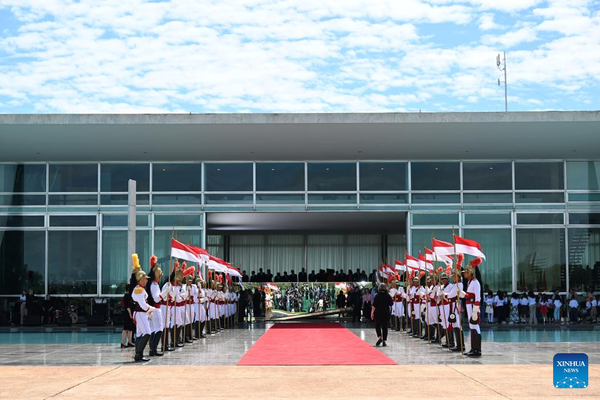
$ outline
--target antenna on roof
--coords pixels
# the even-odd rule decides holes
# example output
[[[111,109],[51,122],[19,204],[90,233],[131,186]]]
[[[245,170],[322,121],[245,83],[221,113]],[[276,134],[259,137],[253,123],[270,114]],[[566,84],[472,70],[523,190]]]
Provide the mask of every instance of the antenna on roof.
[[[507,75],[506,60],[506,56],[504,51],[503,54],[503,62],[501,60],[500,54],[497,55],[496,60],[497,67],[499,70],[504,72],[504,79],[505,103],[505,112],[509,111],[508,110],[507,95]],[[498,87],[502,81],[498,78]],[[499,67],[503,64],[502,68]]]

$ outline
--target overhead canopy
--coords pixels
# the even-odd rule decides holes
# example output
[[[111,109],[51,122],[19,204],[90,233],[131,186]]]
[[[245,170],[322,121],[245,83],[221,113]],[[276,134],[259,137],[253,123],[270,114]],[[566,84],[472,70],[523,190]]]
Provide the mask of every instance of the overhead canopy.
[[[214,235],[257,234],[275,233],[282,234],[350,234],[354,233],[361,234],[397,234],[406,232],[406,213],[402,212],[330,212],[296,213],[273,212],[265,213],[207,213],[207,233]]]
[[[511,112],[507,113],[420,113],[286,114],[172,114],[140,115],[133,114],[65,115],[0,115],[0,161],[136,161],[297,160],[381,160],[490,159],[594,159],[600,154],[600,112]]]

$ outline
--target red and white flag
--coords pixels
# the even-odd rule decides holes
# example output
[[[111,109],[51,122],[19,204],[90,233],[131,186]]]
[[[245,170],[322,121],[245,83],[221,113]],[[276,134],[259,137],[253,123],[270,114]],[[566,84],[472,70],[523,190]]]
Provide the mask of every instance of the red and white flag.
[[[193,246],[186,245],[172,238],[172,243],[171,256],[175,258],[181,259],[193,262],[201,262],[198,253],[194,250]]]
[[[419,254],[419,265],[421,269],[425,270],[425,269],[429,270],[433,270],[434,268],[433,264],[426,259],[425,255],[423,255],[420,251]]]
[[[447,263],[452,261],[451,258],[446,255],[442,254],[438,254],[434,251],[427,248],[425,248],[426,255],[426,259],[429,261],[438,261],[442,262]]]
[[[439,257],[442,256],[446,256],[455,254],[454,247],[455,246],[451,243],[446,242],[439,240],[433,239],[432,243],[433,251],[438,257],[441,260]]]
[[[272,283],[267,283],[264,285],[273,291],[279,292],[280,291],[279,287]]]
[[[454,237],[456,245],[456,252],[459,253],[467,254],[484,259],[486,258],[481,248],[480,244],[475,241],[463,238],[455,235]]]
[[[406,271],[406,265],[400,261],[396,260],[395,261],[395,269],[398,271]]]
[[[199,247],[193,246],[189,246],[190,248],[194,250],[199,257],[201,261],[202,262],[206,264],[209,260],[210,256],[208,252],[206,250]]]
[[[406,260],[405,264],[407,268],[414,271],[420,269],[419,266],[419,260],[416,258],[408,254],[406,256]]]
[[[222,272],[227,273],[228,269],[225,262],[217,257],[209,256],[209,260],[207,264],[208,268],[214,270],[218,272]]]

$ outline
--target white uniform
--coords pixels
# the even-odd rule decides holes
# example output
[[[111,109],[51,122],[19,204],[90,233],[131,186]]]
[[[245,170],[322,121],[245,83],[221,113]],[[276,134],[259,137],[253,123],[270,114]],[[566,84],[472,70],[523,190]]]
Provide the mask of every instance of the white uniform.
[[[164,321],[162,313],[162,307],[159,306],[163,300],[159,286],[157,282],[153,281],[150,286],[151,295],[156,307],[153,317],[150,321],[150,325],[153,332],[162,332],[164,328]]]
[[[171,283],[167,281],[162,288],[162,292],[167,294],[166,296],[168,299],[169,306],[167,310],[166,299],[161,305],[161,311],[166,322],[165,327],[169,328],[173,328],[174,324],[174,311],[175,309],[174,304],[175,300],[173,296]]]
[[[207,318],[206,310],[207,302],[206,293],[206,289],[200,288],[199,291],[198,295],[199,303],[199,321],[201,322],[205,322]]]
[[[444,329],[453,329],[452,323],[447,320],[449,320],[451,304],[451,298],[456,297],[457,291],[456,284],[447,284],[442,288],[443,297],[440,309],[442,313],[441,324]]]
[[[216,292],[212,289],[208,289],[207,292],[207,298],[209,302],[209,310],[208,308],[209,314],[209,319],[216,319],[217,317],[216,296]]]
[[[190,287],[190,294],[192,297],[193,313],[193,317],[192,321],[195,323],[199,321],[199,290],[197,285],[193,283]]]
[[[186,300],[187,296],[183,290],[181,286],[173,286],[171,290],[171,295],[175,303],[175,314],[174,318],[176,327],[180,327],[184,325],[184,301]]]
[[[427,289],[428,297],[427,295],[428,305],[428,309],[426,319],[427,324],[438,324],[438,315],[439,317],[437,306],[437,301],[439,294],[439,286],[435,286],[431,286]]]
[[[410,297],[412,306],[413,316],[416,320],[420,318],[420,308],[421,310],[420,303],[420,288],[415,286],[413,286],[410,290]]]
[[[148,295],[143,286],[137,285],[134,290],[132,294],[132,299],[137,305],[136,310],[139,306],[139,310],[135,311],[133,315],[133,318],[136,325],[136,336],[139,337],[146,335],[150,335],[152,331],[149,320],[149,313],[153,312],[155,309],[147,304],[147,299]]]
[[[473,279],[469,281],[467,291],[465,296],[467,299],[467,313],[469,320],[469,325],[470,329],[476,330],[480,335],[480,327],[479,323],[475,324],[471,324],[471,315],[472,317],[474,307],[479,307],[481,302],[481,294],[480,296],[481,288],[480,284],[477,279]],[[480,323],[481,312],[477,312],[477,317]]]
[[[390,289],[389,293],[393,300],[392,315],[398,317],[404,317],[404,308],[402,300],[405,297],[404,288],[401,287],[397,289],[395,288]]]

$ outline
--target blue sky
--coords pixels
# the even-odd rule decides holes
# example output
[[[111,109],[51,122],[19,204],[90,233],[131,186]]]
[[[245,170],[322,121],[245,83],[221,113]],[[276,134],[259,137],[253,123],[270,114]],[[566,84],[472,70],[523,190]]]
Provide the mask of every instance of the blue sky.
[[[509,111],[559,110],[600,110],[600,0],[468,0],[458,1],[436,0],[235,0],[221,1],[175,0],[170,1],[116,0],[0,0],[0,113],[142,113],[185,112],[203,113],[226,112],[391,112],[504,111],[504,88],[497,83],[503,76],[494,63],[497,53],[507,51]]]

